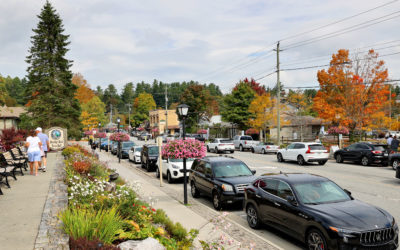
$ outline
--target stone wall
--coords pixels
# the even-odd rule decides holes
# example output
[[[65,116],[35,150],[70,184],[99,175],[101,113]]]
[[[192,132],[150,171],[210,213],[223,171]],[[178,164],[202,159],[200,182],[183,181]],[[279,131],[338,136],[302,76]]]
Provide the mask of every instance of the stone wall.
[[[40,225],[34,248],[35,250],[52,249],[69,250],[69,236],[61,230],[62,223],[57,217],[60,211],[64,210],[67,206],[68,202],[67,186],[64,182],[65,177],[65,173],[62,154],[59,151],[56,156],[56,168],[51,180],[46,202],[44,208]]]

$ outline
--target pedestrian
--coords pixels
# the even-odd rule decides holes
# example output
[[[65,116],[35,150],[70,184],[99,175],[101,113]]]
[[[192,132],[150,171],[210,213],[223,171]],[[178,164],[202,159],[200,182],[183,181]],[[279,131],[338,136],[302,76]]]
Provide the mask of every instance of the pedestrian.
[[[41,127],[37,127],[36,130],[37,135],[41,141],[42,145],[41,157],[41,161],[39,166],[39,170],[41,170],[44,172],[46,172],[47,162],[47,154],[50,147],[49,143],[49,139],[47,135],[43,133],[42,134],[42,129]]]
[[[38,165],[41,159],[41,150],[42,144],[39,138],[36,134],[36,131],[30,131],[29,134],[28,138],[26,140],[25,146],[27,149],[28,157],[30,168],[30,174],[33,175],[37,176],[38,169]]]
[[[317,134],[315,141],[317,143],[321,143],[321,141],[318,136]]]
[[[392,140],[390,146],[391,150],[395,153],[397,153],[400,142],[397,138],[397,136],[395,135]]]
[[[393,138],[391,134],[389,134],[389,137],[387,139],[387,144],[390,148],[391,145],[391,141],[392,143]]]

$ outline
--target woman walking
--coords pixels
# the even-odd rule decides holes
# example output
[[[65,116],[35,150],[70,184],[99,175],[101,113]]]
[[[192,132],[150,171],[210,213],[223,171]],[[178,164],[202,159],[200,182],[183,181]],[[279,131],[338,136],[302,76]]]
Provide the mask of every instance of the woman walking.
[[[30,131],[28,137],[26,141],[25,146],[27,148],[28,157],[30,168],[30,174],[33,175],[37,176],[38,169],[38,165],[41,160],[41,150],[42,144],[39,137],[37,136],[36,131]],[[35,171],[35,172],[32,171],[36,170]]]

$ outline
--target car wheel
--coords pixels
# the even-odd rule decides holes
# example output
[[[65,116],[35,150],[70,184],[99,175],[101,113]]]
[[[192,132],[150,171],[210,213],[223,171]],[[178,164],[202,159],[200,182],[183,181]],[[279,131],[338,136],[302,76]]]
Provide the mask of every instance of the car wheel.
[[[396,159],[392,162],[392,166],[393,170],[396,170],[399,166],[399,161],[400,160]]]
[[[191,183],[191,194],[193,198],[198,198],[200,195],[200,193],[196,187],[195,183],[194,182],[193,180]]]
[[[169,184],[173,183],[173,180],[171,175],[169,171],[167,173],[167,179],[168,183],[171,183]]]
[[[321,165],[325,165],[327,161],[325,160],[321,160],[323,161],[318,161],[318,164]]]
[[[302,155],[300,155],[297,157],[297,161],[300,166],[304,165],[305,163],[305,161]]]
[[[252,205],[251,204],[247,206],[246,211],[247,217],[247,221],[250,227],[254,229],[258,229],[259,228],[261,223],[260,222],[256,208]]]
[[[251,149],[252,154],[253,153],[255,153],[255,151],[253,147]]]
[[[281,153],[279,153],[278,152],[277,157],[278,162],[284,162],[284,161],[283,157]]]
[[[235,152],[233,150],[229,152],[233,154]]]
[[[322,233],[318,230],[317,229],[313,229],[309,231],[307,235],[307,239],[306,243],[308,247],[308,249],[312,250],[316,249],[320,250],[318,249],[324,250],[322,249],[327,249],[327,246],[325,238]]]
[[[215,147],[215,153],[219,153],[219,151],[217,147]]]
[[[210,152],[210,150],[208,146],[207,147],[207,152]]]
[[[147,172],[150,172],[151,168],[150,170],[150,165],[148,161],[146,163],[146,168]]]
[[[369,161],[368,157],[364,156],[363,156],[361,160],[361,165],[364,166],[368,166],[369,165]]]
[[[243,146],[241,145],[239,145],[239,149],[240,151],[244,151]]]
[[[220,200],[220,195],[217,191],[213,191],[213,196],[212,194],[213,201],[213,205],[216,210],[220,210],[222,209],[221,198]]]
[[[262,149],[262,154],[266,154],[266,153],[265,149]]]
[[[160,178],[160,172],[158,166],[156,169],[156,177],[159,178]]]
[[[343,158],[341,154],[337,154],[335,158],[336,158],[336,162],[338,163],[342,163],[343,162]]]

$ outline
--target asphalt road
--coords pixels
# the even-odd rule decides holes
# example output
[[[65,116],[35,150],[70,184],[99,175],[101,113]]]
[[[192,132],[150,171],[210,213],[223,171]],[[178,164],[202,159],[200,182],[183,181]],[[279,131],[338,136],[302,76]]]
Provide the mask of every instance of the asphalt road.
[[[304,166],[300,166],[294,162],[287,162],[281,163],[277,162],[275,154],[262,155],[249,152],[242,152],[236,151],[232,154],[228,154],[243,161],[252,169],[257,171],[256,175],[260,175],[266,173],[279,173],[280,171],[288,173],[310,173],[320,175],[328,178],[332,180],[342,187],[351,191],[354,198],[382,208],[388,211],[395,217],[396,221],[400,221],[400,179],[395,179],[395,171],[390,167],[373,166],[365,167],[351,163],[337,163],[333,160],[329,160],[323,167],[317,164],[309,164]],[[285,249],[301,249],[305,246],[296,240],[267,226],[254,232],[258,235],[268,240]],[[230,218],[239,224],[252,230],[248,227],[245,214],[239,206],[228,209]],[[182,183],[166,184],[170,187],[176,189],[177,193],[183,191]],[[201,203],[212,208],[212,203],[210,199],[202,197],[197,200]],[[133,139],[139,146],[145,142]],[[148,176],[155,178],[155,173],[148,173]],[[215,155],[212,152],[207,155]],[[154,143],[154,139],[149,142]],[[191,187],[188,187],[189,192]]]

